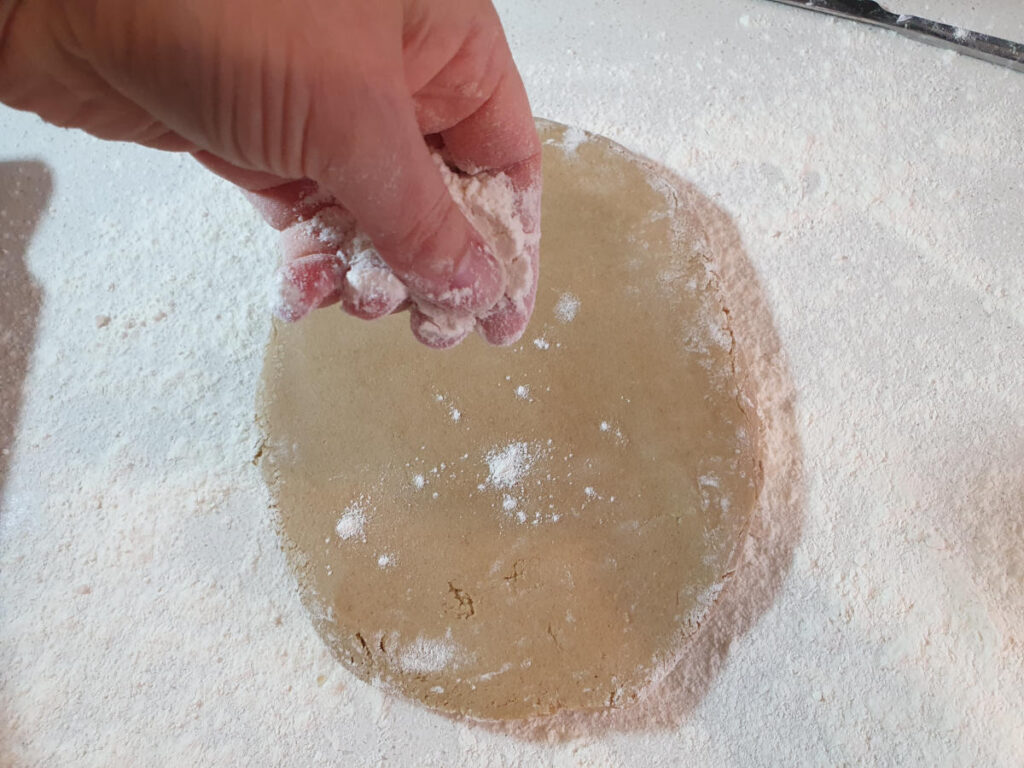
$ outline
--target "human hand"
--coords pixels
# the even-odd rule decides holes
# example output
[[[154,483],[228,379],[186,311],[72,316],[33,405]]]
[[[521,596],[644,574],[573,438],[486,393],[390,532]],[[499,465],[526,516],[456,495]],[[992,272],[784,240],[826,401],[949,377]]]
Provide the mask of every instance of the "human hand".
[[[430,142],[454,167],[473,174],[507,174],[517,195],[519,218],[529,231],[539,228],[540,148],[528,101],[490,0],[296,0],[286,3],[263,0],[75,0],[0,0],[0,12],[14,10],[0,39],[0,101],[35,112],[54,124],[81,128],[97,136],[194,154],[203,164],[244,189],[270,224],[286,231],[284,276],[291,297],[283,314],[294,319],[313,308],[340,301],[348,312],[364,318],[379,317],[411,303],[413,333],[433,346],[449,346],[460,338],[422,332],[436,311],[475,316],[481,333],[492,343],[508,343],[520,337],[532,310],[538,264],[537,237],[527,241],[534,286],[515,302],[503,294],[507,278],[491,247],[454,204],[427,147]],[[401,284],[388,283],[387,269],[375,276],[394,290],[364,292],[346,276],[353,247],[358,247],[357,224]]]

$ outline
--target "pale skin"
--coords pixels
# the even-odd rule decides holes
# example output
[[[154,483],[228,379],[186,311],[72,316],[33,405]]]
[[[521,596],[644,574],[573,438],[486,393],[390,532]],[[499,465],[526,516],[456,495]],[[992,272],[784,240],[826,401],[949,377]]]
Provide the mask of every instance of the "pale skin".
[[[480,316],[479,331],[492,344],[510,343],[524,331],[533,303],[517,309],[504,298],[502,273],[487,244],[454,205],[428,149],[440,148],[449,164],[467,173],[507,173],[521,194],[521,215],[530,227],[539,226],[539,197],[525,192],[540,185],[540,146],[525,91],[490,0],[18,0],[0,0],[0,101],[61,126],[80,128],[98,137],[193,154],[202,164],[243,189],[271,226],[286,231],[285,252],[297,290],[291,317],[338,302],[351,314],[369,319],[407,308],[359,300],[344,291],[344,265],[329,252],[337,245],[296,234],[299,223],[326,209],[338,221],[358,223],[415,301]],[[410,313],[413,334],[424,319],[414,308]],[[538,253],[528,253],[536,274]]]

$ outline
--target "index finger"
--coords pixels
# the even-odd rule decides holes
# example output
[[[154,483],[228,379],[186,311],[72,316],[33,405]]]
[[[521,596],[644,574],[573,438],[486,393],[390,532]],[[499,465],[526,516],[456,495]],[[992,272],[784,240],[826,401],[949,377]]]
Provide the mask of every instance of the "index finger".
[[[505,51],[505,69],[489,99],[471,115],[441,134],[447,159],[455,166],[471,174],[502,173],[508,176],[517,194],[517,211],[528,238],[522,257],[528,261],[529,284],[510,287],[498,304],[479,321],[480,331],[488,342],[499,345],[514,343],[524,332],[533,310],[539,273],[539,238],[542,177],[541,146],[525,89],[506,46]]]
[[[526,92],[507,46],[503,41],[503,51],[498,57],[502,71],[491,95],[476,111],[455,125],[441,132],[447,160],[465,172],[474,174],[484,171],[500,171],[509,175],[519,187],[539,182],[539,161],[541,146]],[[524,172],[521,167],[530,165],[533,160],[536,167]]]

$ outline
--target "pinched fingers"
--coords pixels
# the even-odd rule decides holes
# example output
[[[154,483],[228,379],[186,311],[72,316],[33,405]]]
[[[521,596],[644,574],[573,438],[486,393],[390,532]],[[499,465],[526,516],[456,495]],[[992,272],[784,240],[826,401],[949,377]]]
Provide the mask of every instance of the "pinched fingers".
[[[286,288],[298,277],[310,281],[304,271],[317,270],[321,273],[316,284],[323,287],[319,291],[285,290],[280,291],[285,306],[290,298],[299,303],[278,314],[284,319],[296,319],[315,309],[328,306],[339,301],[348,314],[361,319],[375,319],[392,313],[403,307],[408,297],[407,289],[380,257],[367,238],[359,232],[355,219],[342,206],[332,205],[319,211],[309,219],[296,222],[282,232],[283,265],[279,271],[279,279]]]
[[[515,193],[515,213],[522,230],[521,250],[506,265],[506,286],[504,294],[490,310],[480,316],[478,328],[490,344],[506,345],[517,341],[525,330],[533,311],[539,274],[539,249],[542,183],[541,146],[522,81],[506,48],[503,60],[505,70],[489,99],[472,114],[441,133],[446,158],[454,165],[469,173],[485,176],[499,174],[506,176]]]

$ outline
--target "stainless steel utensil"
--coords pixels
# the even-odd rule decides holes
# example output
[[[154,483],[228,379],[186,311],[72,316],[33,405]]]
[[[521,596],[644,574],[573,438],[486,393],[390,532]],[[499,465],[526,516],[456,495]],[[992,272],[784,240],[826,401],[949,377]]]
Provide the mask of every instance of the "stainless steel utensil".
[[[1024,73],[1024,44],[1017,43],[911,15],[896,15],[871,0],[772,0],[780,3],[856,21],[892,30],[911,39],[956,51],[965,55],[1019,71]]]

